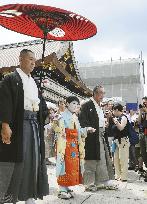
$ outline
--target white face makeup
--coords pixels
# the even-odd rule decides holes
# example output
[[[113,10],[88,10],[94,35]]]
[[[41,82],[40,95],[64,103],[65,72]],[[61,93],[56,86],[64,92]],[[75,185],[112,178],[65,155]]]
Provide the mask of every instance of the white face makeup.
[[[77,110],[79,103],[76,101],[72,101],[71,103],[67,103],[67,107],[68,109],[71,113],[75,113]]]

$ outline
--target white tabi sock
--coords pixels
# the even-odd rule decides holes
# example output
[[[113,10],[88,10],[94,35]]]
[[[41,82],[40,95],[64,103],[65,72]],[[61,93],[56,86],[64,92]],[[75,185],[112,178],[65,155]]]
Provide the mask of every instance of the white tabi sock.
[[[25,200],[25,204],[35,204],[35,202],[33,198],[29,198],[26,202]]]

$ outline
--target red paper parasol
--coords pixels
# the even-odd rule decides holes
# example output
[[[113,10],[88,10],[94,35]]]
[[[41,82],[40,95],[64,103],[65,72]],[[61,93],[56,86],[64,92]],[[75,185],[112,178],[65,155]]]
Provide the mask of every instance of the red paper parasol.
[[[46,39],[50,40],[69,41],[74,41],[79,40],[86,39],[95,35],[97,31],[96,26],[90,21],[84,17],[79,15],[72,12],[57,8],[48,6],[29,4],[11,4],[5,5],[0,7],[0,25],[8,29],[27,35],[35,37],[44,39],[43,49],[42,62],[44,58],[45,44]]]
[[[84,17],[79,15],[72,12],[57,8],[48,6],[37,5],[27,4],[8,4],[10,5],[5,5],[0,7],[0,25],[11,30],[27,35],[39,38],[44,38],[44,34],[46,34],[46,39],[52,40],[67,41],[72,41],[86,39],[96,34],[97,30],[95,25],[87,19]]]

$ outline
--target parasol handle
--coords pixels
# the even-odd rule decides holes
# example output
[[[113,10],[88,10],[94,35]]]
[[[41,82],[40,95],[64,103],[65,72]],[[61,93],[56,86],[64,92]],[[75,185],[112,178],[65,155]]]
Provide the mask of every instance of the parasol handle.
[[[47,38],[47,33],[48,32],[44,31],[44,36],[43,43],[43,47],[42,60],[42,65],[44,62],[45,50],[45,46]]]
[[[44,36],[43,43],[43,47],[42,60],[42,68],[43,68],[44,64],[45,48],[45,46],[47,38],[47,33],[48,32],[44,31]],[[41,69],[40,74],[40,86],[39,87],[42,95],[42,86],[41,88],[42,82],[43,70],[44,69]]]

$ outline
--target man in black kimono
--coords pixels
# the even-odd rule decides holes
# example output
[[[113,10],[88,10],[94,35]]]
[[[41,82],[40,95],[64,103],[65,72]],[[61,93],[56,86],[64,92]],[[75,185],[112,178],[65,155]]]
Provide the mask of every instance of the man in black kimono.
[[[47,174],[44,157],[45,159],[44,138],[42,125],[39,120],[43,121],[42,120],[43,117],[39,117],[44,113],[40,113],[39,109],[42,104],[40,106],[40,100],[38,96],[38,89],[34,80],[30,74],[33,70],[35,66],[35,57],[34,53],[30,50],[25,49],[20,52],[19,63],[20,61],[20,68],[18,68],[12,74],[6,75],[4,79],[0,82],[0,121],[1,125],[0,138],[0,203],[11,202],[15,203],[18,201],[25,201],[26,204],[31,204],[35,203],[34,199],[41,198],[49,193],[48,184]]]
[[[86,187],[87,191],[88,190],[96,191],[98,188],[105,187],[103,188],[108,187],[108,183],[109,179],[113,179],[113,173],[112,164],[109,155],[108,149],[103,136],[104,136],[105,123],[104,118],[104,114],[102,109],[100,105],[102,100],[103,100],[104,94],[104,87],[103,87],[99,85],[93,89],[93,97],[87,102],[82,105],[81,110],[79,117],[81,127],[92,127],[96,129],[97,130],[93,133],[88,133],[86,138],[85,141],[85,162],[84,183]],[[109,186],[110,188],[110,183]]]

